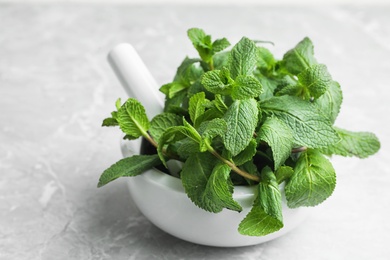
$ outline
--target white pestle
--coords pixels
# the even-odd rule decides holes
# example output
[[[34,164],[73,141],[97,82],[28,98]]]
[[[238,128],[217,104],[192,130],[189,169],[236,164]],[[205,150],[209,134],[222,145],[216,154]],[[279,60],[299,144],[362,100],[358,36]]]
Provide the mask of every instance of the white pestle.
[[[115,73],[129,97],[135,98],[142,103],[150,120],[156,115],[163,111],[164,101],[163,103],[164,98],[163,94],[158,89],[158,85],[142,60],[132,45],[125,43],[121,43],[113,48],[109,53],[108,58],[110,64]]]
[[[114,47],[108,54],[108,61],[129,97],[137,99],[145,108],[147,115],[150,121],[155,116],[163,111],[164,101],[163,103],[164,98],[163,94],[159,91],[158,85],[148,69],[132,45],[127,43],[121,43]],[[178,175],[177,174],[181,168],[181,164],[177,161],[172,160],[168,162],[169,171],[174,175]]]

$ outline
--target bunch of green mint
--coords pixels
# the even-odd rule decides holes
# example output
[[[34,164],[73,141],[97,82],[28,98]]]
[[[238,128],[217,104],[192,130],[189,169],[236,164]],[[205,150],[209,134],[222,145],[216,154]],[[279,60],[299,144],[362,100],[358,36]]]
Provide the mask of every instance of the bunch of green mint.
[[[277,60],[268,49],[245,37],[229,50],[223,51],[231,45],[226,38],[214,40],[201,29],[193,28],[188,31],[188,35],[201,58],[185,58],[171,83],[163,85],[160,90],[166,95],[164,112],[149,120],[142,105],[137,100],[130,98],[122,105],[119,99],[116,104],[117,110],[103,122],[103,126],[119,126],[127,139],[146,138],[156,149],[156,153],[151,155],[137,155],[122,159],[104,171],[99,181],[99,187],[119,177],[138,175],[171,159],[184,162],[180,175],[186,194],[199,207],[207,211],[217,213],[225,208],[240,212],[242,207],[232,196],[235,185],[255,185],[257,192],[252,209],[237,228],[242,235],[263,236],[283,228],[281,183],[285,183],[284,188],[287,204],[291,209],[303,206],[316,206],[328,198],[333,192],[336,182],[335,169],[326,157],[332,154],[364,158],[379,151],[380,143],[374,134],[366,132],[352,132],[333,126],[342,102],[342,94],[339,84],[333,80],[325,65],[318,63],[313,54],[313,46],[310,38],[305,38],[283,56],[283,60]]]

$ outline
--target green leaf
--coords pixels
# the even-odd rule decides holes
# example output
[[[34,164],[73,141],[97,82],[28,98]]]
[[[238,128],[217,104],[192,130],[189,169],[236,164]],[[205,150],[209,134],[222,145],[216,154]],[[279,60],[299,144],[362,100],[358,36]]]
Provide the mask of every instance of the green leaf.
[[[225,68],[221,69],[223,70],[215,70],[207,72],[202,76],[202,78],[201,82],[208,91],[215,94],[222,94],[226,95],[230,93],[231,89],[231,85],[234,81],[231,79],[229,71]]]
[[[187,88],[188,86],[185,85],[180,82],[171,82],[173,83],[168,83],[163,85],[160,89],[160,91],[164,93],[168,98],[172,98],[176,96],[179,93]]]
[[[276,62],[272,53],[267,49],[263,47],[257,47],[257,64],[256,64],[259,70],[264,74],[268,74],[268,72],[272,70],[276,63]]]
[[[292,167],[288,166],[282,166],[280,167],[279,167],[275,173],[275,174],[277,181],[278,184],[282,183],[284,181],[289,179],[293,175],[294,171]]]
[[[322,64],[317,64],[310,67],[298,74],[298,80],[301,85],[307,90],[309,97],[318,98],[326,92],[331,84],[332,84],[332,80],[331,76],[327,70],[326,66]]]
[[[238,229],[241,234],[252,236],[264,236],[277,231],[283,227],[282,207],[281,202],[282,202],[281,195],[275,175],[269,167],[265,167],[261,173],[262,181],[257,185],[258,193],[257,197],[255,200],[251,210],[240,224]]]
[[[215,98],[212,102],[213,102],[214,106],[222,115],[225,114],[228,108],[224,101],[223,100],[221,95],[217,94],[216,93]]]
[[[274,92],[278,85],[278,83],[277,81],[270,78],[267,78],[262,76],[258,76],[257,78],[262,86],[263,90],[259,97],[259,100],[265,100],[274,96]]]
[[[110,127],[111,126],[117,126],[119,125],[117,120],[115,118],[109,117],[111,118],[107,118],[103,120],[102,126]]]
[[[273,156],[274,164],[274,169],[276,170],[284,163],[286,159],[290,156],[293,145],[294,140],[292,130],[282,121],[273,116],[267,118],[261,127],[258,132],[258,139],[263,141],[267,143],[271,147]]]
[[[313,104],[318,108],[320,112],[326,116],[332,124],[334,123],[339,113],[343,98],[341,89],[339,83],[335,81],[332,81],[325,93],[317,99],[314,100]]]
[[[224,51],[226,52],[221,52],[214,54],[213,58],[214,68],[215,69],[221,69],[228,66],[229,54],[231,53],[228,51]]]
[[[294,169],[294,173],[285,186],[285,193],[289,208],[295,208],[303,206],[315,206],[321,203],[328,198],[332,194],[336,184],[336,178],[335,171],[332,165],[318,150],[308,149],[300,154],[300,155]]]
[[[130,177],[139,175],[147,170],[152,168],[161,164],[161,162],[158,155],[133,155],[135,156],[125,158],[120,160],[114,164],[104,171],[100,177],[98,184],[98,187],[101,187],[114,180],[120,177]]]
[[[239,166],[251,160],[256,153],[257,143],[255,139],[251,139],[251,140],[246,148],[241,152],[233,158],[233,160],[236,166]]]
[[[232,78],[234,79],[240,75],[251,75],[256,67],[257,48],[254,42],[244,36],[233,48],[230,53],[229,62],[230,67],[229,68]]]
[[[203,204],[203,193],[206,188],[208,180],[217,162],[214,156],[207,152],[203,153],[197,153],[190,155],[184,164],[182,169],[181,176],[182,183],[184,188],[187,195],[197,206],[202,208]]]
[[[184,138],[184,139],[177,142],[177,153],[182,159],[186,160],[191,154],[198,153],[200,152],[199,143],[198,143],[193,140],[189,138]]]
[[[262,92],[262,86],[261,84],[255,77],[251,76],[239,75],[235,80],[232,91],[231,90],[231,95],[233,99],[245,99],[258,97]]]
[[[196,129],[199,125],[198,120],[198,118],[205,113],[206,105],[210,103],[210,101],[209,100],[205,98],[205,93],[203,92],[199,92],[191,97],[189,101],[189,107],[188,109],[190,117]]]
[[[150,126],[149,120],[148,119],[144,108],[140,102],[133,98],[129,98],[121,107],[118,111],[117,116],[117,120],[122,131],[126,134],[134,137],[138,137],[147,135],[147,132]]]
[[[256,101],[253,99],[247,99],[243,100],[235,100],[232,104],[228,109],[224,117],[224,118],[227,123],[227,131],[223,139],[226,148],[232,153],[232,157],[238,154],[246,148],[252,138],[257,124],[258,116],[258,112],[259,112]]]
[[[151,122],[149,131],[153,138],[157,141],[159,140],[161,136],[167,128],[174,126],[176,126],[181,125],[182,121],[182,117],[172,113],[161,113],[153,118]]]
[[[200,135],[196,131],[196,130],[191,127],[185,120],[184,122],[184,126],[175,126],[167,128],[164,133],[160,137],[157,149],[158,154],[161,160],[166,167],[166,161],[164,157],[164,150],[165,146],[176,142],[182,140],[187,137],[198,143],[199,143],[201,139]]]
[[[212,45],[212,49],[214,53],[219,52],[225,49],[230,46],[230,42],[225,38],[221,38],[223,39],[218,39],[213,42]]]
[[[209,62],[211,59],[213,54],[211,50],[212,48],[211,36],[206,34],[202,29],[196,28],[192,28],[187,31],[187,33],[189,38],[198,52],[200,57],[206,62]]]
[[[208,208],[213,209],[212,213],[213,212],[220,212],[224,208],[240,212],[243,208],[232,198],[233,192],[233,184],[230,178],[230,173],[231,169],[227,164],[220,163],[215,166],[209,179],[203,196],[203,203],[207,205],[208,203]]]
[[[233,186],[230,180],[230,169],[227,165],[221,164],[216,161],[214,156],[209,153],[197,153],[189,156],[184,164],[181,175],[182,183],[189,198],[199,207],[207,211],[216,213],[222,211],[223,208],[226,208],[238,211],[242,210],[241,206],[232,199]]]
[[[202,123],[201,127],[200,128],[202,133],[201,136],[202,138],[199,145],[200,145],[200,149],[202,152],[207,150],[208,147],[211,146],[212,139],[216,137],[217,136],[221,136],[222,138],[225,134],[227,130],[227,124],[224,119],[216,118],[212,120],[207,122]]]
[[[188,87],[195,83],[204,72],[202,68],[198,64],[202,61],[199,59],[191,59],[187,57],[182,61],[182,62],[178,68],[175,76],[174,79],[175,82],[179,82]]]
[[[325,154],[330,155],[334,154],[344,156],[355,156],[359,158],[366,158],[371,155],[375,154],[380,148],[380,143],[377,137],[373,133],[367,132],[353,132],[338,128],[335,128],[341,139],[341,141],[330,146],[321,149],[321,152]]]
[[[340,140],[338,135],[327,118],[318,112],[312,104],[297,97],[289,96],[282,96],[276,97],[261,102],[260,106],[265,114],[272,114],[289,126],[293,131],[294,142],[298,145],[313,148],[325,147],[335,143]]]
[[[306,37],[297,44],[294,48],[290,50],[284,55],[282,63],[285,69],[291,73],[297,75],[309,67],[318,63],[314,57],[314,47],[311,41],[308,37]]]

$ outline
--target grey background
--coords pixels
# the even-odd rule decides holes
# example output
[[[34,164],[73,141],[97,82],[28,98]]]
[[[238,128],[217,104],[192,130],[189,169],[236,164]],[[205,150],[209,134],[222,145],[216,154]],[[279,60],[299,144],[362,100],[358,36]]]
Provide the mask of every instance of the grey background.
[[[389,119],[390,25],[390,7],[315,6],[245,6],[206,7],[202,6],[155,6],[151,7],[112,5],[24,5],[0,4],[0,259],[274,259],[389,259],[390,223]],[[106,61],[107,52],[119,42],[130,42],[137,49],[159,84],[167,83],[171,80],[181,60],[187,55],[196,56],[185,32],[190,27],[200,27],[216,38],[225,36],[234,44],[244,35],[253,39],[270,40],[277,44],[272,49],[278,58],[306,35],[314,41],[317,60],[326,64],[334,79],[340,82],[344,93],[344,104],[336,125],[349,129],[375,132],[382,142],[382,149],[376,156],[363,160],[335,157],[332,161],[338,175],[337,187],[332,197],[320,206],[316,207],[303,225],[282,238],[256,246],[228,249],[199,246],[179,240],[166,234],[148,222],[130,200],[124,178],[100,189],[95,188],[101,171],[120,158],[119,144],[120,132],[116,129],[100,128],[101,122],[114,108],[116,98],[126,96]]]

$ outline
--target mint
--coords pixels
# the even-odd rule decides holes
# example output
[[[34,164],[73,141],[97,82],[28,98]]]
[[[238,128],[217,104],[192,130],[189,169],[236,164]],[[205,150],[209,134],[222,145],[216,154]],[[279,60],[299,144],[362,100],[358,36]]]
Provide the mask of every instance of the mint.
[[[98,188],[118,178],[136,176],[161,164],[167,167],[167,161],[172,159],[181,161],[183,165],[180,173],[171,175],[180,178],[187,196],[196,206],[209,212],[216,213],[226,209],[240,212],[244,209],[233,197],[235,185],[253,186],[256,190],[251,209],[239,225],[238,232],[250,236],[264,236],[279,230],[284,226],[282,212],[282,195],[284,191],[288,206],[292,208],[317,206],[333,194],[336,183],[335,170],[326,156],[338,155],[365,158],[380,150],[380,142],[373,133],[344,130],[334,125],[340,110],[343,98],[340,84],[332,78],[327,67],[316,60],[312,41],[306,37],[279,59],[260,42],[244,37],[229,50],[230,43],[226,38],[214,39],[199,28],[190,28],[187,35],[200,58],[185,58],[179,66],[172,81],[163,85],[159,90],[165,94],[164,112],[154,117],[151,121],[147,118],[145,109],[140,102],[132,98],[122,104],[119,98],[115,104],[116,110],[103,120],[103,126],[120,127],[125,139],[131,140],[142,137],[154,146],[147,151],[153,155],[136,155],[121,160],[104,171],[99,180]]]
[[[235,165],[239,166],[244,164],[247,162],[252,160],[252,159],[255,155],[257,151],[257,143],[255,139],[251,139],[246,148],[237,155],[232,158],[235,164]]]
[[[334,128],[337,132],[341,139],[341,141],[330,146],[321,149],[321,152],[328,155],[332,155],[332,154],[344,156],[353,156],[361,158],[366,158],[371,155],[375,154],[380,148],[380,143],[377,137],[373,133],[367,132],[354,132],[338,128]]]
[[[318,98],[326,92],[332,82],[331,76],[327,70],[326,66],[322,64],[317,64],[310,67],[298,74],[298,81],[302,86],[304,93],[304,97],[309,98],[313,97],[314,98]]]
[[[282,202],[281,195],[275,175],[269,167],[263,169],[261,174],[262,180],[257,187],[257,197],[254,202],[252,209],[240,224],[238,229],[241,234],[252,236],[263,236],[277,231],[283,227],[283,222],[281,200]]]
[[[199,92],[191,97],[189,101],[189,106],[188,110],[191,120],[196,128],[197,127],[199,126],[199,120],[198,120],[204,113],[206,109],[206,107],[210,102],[207,98],[206,100],[205,93],[203,92]]]
[[[294,141],[293,133],[291,129],[282,121],[273,116],[267,118],[263,124],[258,132],[258,139],[267,143],[271,147],[273,156],[274,164],[274,168],[277,169],[283,164],[290,155],[293,147]]]
[[[223,137],[225,134],[227,130],[227,124],[225,120],[219,118],[215,118],[215,119],[205,122],[201,125],[200,129],[202,129],[200,145],[200,150],[203,151],[207,151],[212,144],[212,140],[216,137],[218,136]]]
[[[166,130],[167,128],[181,125],[182,121],[181,117],[175,114],[169,113],[163,113],[154,117],[151,122],[149,132],[150,130],[151,135],[155,140],[159,140],[161,136]]]
[[[245,149],[245,148],[249,143],[253,135],[255,129],[257,125],[257,119],[258,109],[256,101],[253,99],[249,99],[247,100],[235,100],[229,108],[225,114],[224,119],[227,123],[227,131],[223,138],[226,149],[230,151],[232,154],[234,156],[238,154]]]
[[[291,96],[282,96],[280,97],[274,97],[263,102],[260,105],[266,115],[273,115],[282,121],[292,129],[293,133],[294,142],[299,145],[314,148],[326,147],[339,141],[339,136],[333,128],[331,123],[327,119],[327,118],[320,113],[316,111],[315,107],[311,104],[298,98]]]
[[[98,187],[101,187],[116,179],[120,177],[131,177],[136,176],[153,167],[160,165],[161,161],[157,155],[133,155],[135,156],[125,158],[120,160],[105,170],[102,174],[99,180]]]
[[[341,106],[343,98],[342,93],[340,86],[336,81],[332,81],[328,88],[323,95],[316,99],[315,99],[313,103],[324,116],[333,124],[335,121],[340,111]]]
[[[276,65],[276,61],[272,53],[267,49],[263,47],[257,47],[257,58],[256,63],[257,69],[261,71],[263,74],[268,75],[272,74],[275,66]]]
[[[290,50],[284,55],[281,63],[284,68],[290,73],[294,75],[297,75],[311,66],[318,63],[317,62],[314,56],[314,47],[312,42],[309,38],[305,37],[302,41],[297,44],[294,48]]]
[[[231,93],[231,97],[234,99],[246,99],[258,97],[262,92],[263,88],[261,84],[255,77],[251,76],[243,75],[239,75],[235,80]]]
[[[116,120],[118,121],[119,126],[124,133],[129,136],[136,138],[146,134],[150,126],[149,120],[148,119],[144,108],[139,101],[135,100],[137,99],[130,98],[122,105],[118,111]]]
[[[230,168],[226,165],[216,164],[216,161],[212,155],[208,153],[196,153],[189,157],[183,167],[181,175],[182,183],[189,198],[199,207],[207,211],[216,213],[222,211],[223,208],[227,208],[233,210],[238,211],[242,210],[241,206],[232,199],[233,186],[229,178]]]
[[[229,69],[231,73],[232,78],[236,79],[235,78],[241,75],[251,75],[255,69],[257,56],[257,51],[255,43],[249,39],[244,36],[233,48],[230,53],[229,60]]]
[[[211,36],[206,34],[202,29],[197,28],[193,28],[188,30],[188,36],[198,53],[202,60],[208,64],[211,69],[214,69],[213,62],[213,57],[216,53],[221,51],[225,49],[230,46],[229,42],[226,38],[218,39],[213,42],[212,43]]]
[[[332,194],[336,184],[336,178],[335,171],[331,163],[317,150],[310,149],[301,153],[294,168],[294,173],[288,181],[285,187],[285,191],[288,207],[295,208],[302,206],[316,206],[328,198]]]

